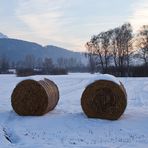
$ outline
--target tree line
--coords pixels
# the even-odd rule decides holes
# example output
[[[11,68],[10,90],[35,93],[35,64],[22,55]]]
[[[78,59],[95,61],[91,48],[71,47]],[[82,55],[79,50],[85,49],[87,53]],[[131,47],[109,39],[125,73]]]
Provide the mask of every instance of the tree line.
[[[89,61],[90,69],[91,73],[93,73],[97,71],[99,71],[103,73],[109,73],[113,74],[117,76],[148,76],[148,72],[147,68],[148,64],[148,25],[145,25],[141,27],[137,33],[133,33],[133,29],[130,23],[126,23],[121,26],[109,30],[104,32],[101,32],[97,35],[92,36],[90,40],[85,44],[87,51],[86,56],[88,57]]]
[[[74,58],[58,58],[54,63],[52,59],[52,58],[47,57],[45,58],[37,58],[33,55],[29,54],[30,55],[26,55],[22,60],[15,62],[10,62],[8,58],[5,56],[0,56],[0,72],[1,74],[12,73],[8,71],[10,70],[8,69],[16,69],[17,75],[20,76],[25,76],[37,74],[52,74],[56,75],[61,74],[66,74],[69,72],[88,72],[88,66],[83,64],[81,61]]]

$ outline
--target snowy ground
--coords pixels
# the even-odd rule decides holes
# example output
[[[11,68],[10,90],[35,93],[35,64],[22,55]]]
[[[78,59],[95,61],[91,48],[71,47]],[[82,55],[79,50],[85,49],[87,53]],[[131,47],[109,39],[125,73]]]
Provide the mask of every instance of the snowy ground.
[[[60,100],[57,106],[54,111],[50,112],[45,115],[41,117],[23,117],[19,116],[12,110],[10,98],[13,89],[18,82],[27,78],[18,78],[13,75],[0,75],[0,147],[5,148],[13,147],[18,148],[76,148],[129,148],[148,148],[148,78],[120,78],[126,88],[128,95],[128,105],[126,110],[123,116],[117,121],[111,121],[96,119],[88,119],[83,113],[80,105],[80,101],[81,95],[86,85],[94,75],[88,74],[71,74],[67,76],[38,76],[28,77],[37,80],[47,77],[52,80],[59,86],[60,94]]]

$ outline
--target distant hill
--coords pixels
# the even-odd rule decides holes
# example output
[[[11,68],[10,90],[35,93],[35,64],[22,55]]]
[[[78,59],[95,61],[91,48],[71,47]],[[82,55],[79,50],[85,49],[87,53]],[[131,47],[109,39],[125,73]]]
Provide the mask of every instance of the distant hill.
[[[5,56],[11,61],[16,61],[14,62],[21,60],[27,55],[33,55],[37,58],[43,58],[48,57],[52,58],[54,62],[59,58],[75,58],[82,61],[82,63],[86,63],[87,60],[82,53],[78,52],[75,52],[58,47],[49,45],[44,47],[42,45],[35,43],[21,40],[8,38],[0,38],[0,56]]]
[[[56,60],[61,57],[64,58],[76,58],[74,59],[85,61],[86,59],[84,55],[84,52],[83,54],[79,52],[75,52],[68,50],[67,50],[63,48],[58,47],[50,45],[49,45],[45,47],[44,47],[47,53],[47,55],[49,55],[54,59]]]

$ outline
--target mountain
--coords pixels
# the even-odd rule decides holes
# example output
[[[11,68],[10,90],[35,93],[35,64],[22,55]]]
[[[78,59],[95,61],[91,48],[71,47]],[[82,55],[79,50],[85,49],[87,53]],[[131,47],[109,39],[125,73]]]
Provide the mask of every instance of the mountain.
[[[37,58],[40,57],[44,57],[45,53],[44,54],[45,49],[41,45],[34,43],[20,40],[7,38],[6,40],[6,38],[2,38],[1,40],[0,38],[0,54],[1,56],[5,56],[11,61],[18,61],[23,59],[26,55],[31,54],[29,55],[33,55]]]
[[[86,59],[83,54],[79,52],[75,52],[58,47],[50,45],[46,46],[45,47],[39,44],[32,42],[25,41],[16,39],[6,38],[0,38],[0,56],[4,56],[8,58],[11,61],[19,61],[23,59],[26,55],[33,55],[37,58],[43,58],[48,57],[52,58],[55,63],[58,58],[74,58],[83,62],[81,63],[86,63],[87,60]]]
[[[79,52],[75,52],[68,50],[67,50],[63,48],[58,47],[50,45],[49,45],[45,47],[45,49],[47,52],[47,54],[51,56],[51,58],[55,59],[56,61],[57,59],[62,57],[63,58],[74,58],[78,60],[82,60],[84,62],[86,59],[84,55],[85,54],[83,54]]]
[[[7,36],[1,33],[0,34],[0,39],[3,38],[9,38]]]

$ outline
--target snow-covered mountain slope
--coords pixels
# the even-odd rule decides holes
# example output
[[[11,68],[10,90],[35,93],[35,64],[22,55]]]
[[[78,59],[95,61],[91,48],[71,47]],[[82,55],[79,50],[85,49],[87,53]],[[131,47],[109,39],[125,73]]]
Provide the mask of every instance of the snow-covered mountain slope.
[[[86,74],[70,74],[65,76],[33,76],[25,78],[20,78],[13,75],[0,75],[0,83],[1,81],[0,90],[0,147],[5,148],[33,148],[31,147],[40,148],[107,148],[148,148],[148,78],[121,78],[119,79],[124,85],[127,91],[128,97],[128,105],[126,110],[123,116],[119,120],[115,121],[110,121],[98,119],[90,119],[85,116],[82,110],[80,105],[80,101],[81,95],[85,87],[96,75]],[[12,109],[10,96],[16,84],[21,80],[29,78],[37,80],[44,78],[46,77],[54,81],[58,85],[60,92],[60,100],[57,106],[54,111],[50,112],[43,116],[39,117],[25,117],[17,115]]]
[[[9,38],[7,36],[1,33],[0,34],[0,38]]]

